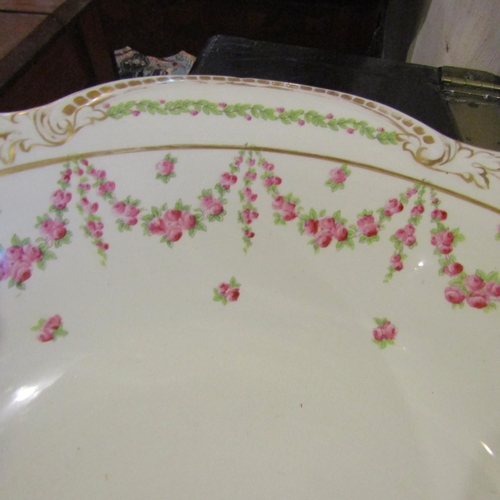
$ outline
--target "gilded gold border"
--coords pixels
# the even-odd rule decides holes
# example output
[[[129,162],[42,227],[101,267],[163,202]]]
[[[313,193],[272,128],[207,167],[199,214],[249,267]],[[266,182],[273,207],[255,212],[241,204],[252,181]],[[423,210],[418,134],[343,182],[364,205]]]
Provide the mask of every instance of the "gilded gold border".
[[[38,138],[35,142],[25,137],[18,137],[20,132],[14,129],[0,134],[0,161],[7,166],[15,161],[16,151],[27,152],[38,146],[55,147],[66,143],[83,128],[108,118],[107,113],[98,107],[120,93],[132,91],[152,85],[188,81],[204,84],[218,84],[256,87],[308,93],[347,101],[389,121],[397,131],[397,138],[403,150],[409,153],[418,164],[434,171],[439,171],[458,176],[468,184],[473,184],[482,189],[488,189],[493,178],[500,179],[500,153],[478,149],[445,137],[406,115],[388,107],[370,100],[336,91],[289,83],[250,78],[188,75],[190,76],[162,76],[114,82],[87,90],[46,106],[0,116],[15,125],[25,116],[30,116]],[[51,108],[61,105],[62,119],[54,124],[51,120]],[[463,170],[456,170],[457,162]]]

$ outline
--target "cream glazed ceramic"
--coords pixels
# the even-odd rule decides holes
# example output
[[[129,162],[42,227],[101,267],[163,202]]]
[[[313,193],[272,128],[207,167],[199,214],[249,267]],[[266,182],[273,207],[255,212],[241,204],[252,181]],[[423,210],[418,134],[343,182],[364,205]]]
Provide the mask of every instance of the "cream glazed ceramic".
[[[0,499],[83,499],[249,499],[488,499],[500,497],[500,276],[500,155],[452,141],[410,118],[378,104],[337,92],[274,82],[217,77],[137,79],[98,87],[38,109],[0,116],[0,430]]]

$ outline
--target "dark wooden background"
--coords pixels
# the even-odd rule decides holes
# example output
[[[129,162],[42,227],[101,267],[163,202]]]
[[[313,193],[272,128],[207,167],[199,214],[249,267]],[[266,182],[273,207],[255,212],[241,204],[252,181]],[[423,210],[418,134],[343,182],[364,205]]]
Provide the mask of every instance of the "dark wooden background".
[[[128,46],[144,54],[162,57],[184,50],[197,56],[211,36],[221,34],[308,47],[349,54],[380,56],[381,50],[381,29],[388,0],[133,0],[0,0],[0,25],[4,40],[4,53],[0,61],[0,111],[15,111],[41,105],[90,86],[118,78],[114,67],[113,50]],[[28,30],[23,28],[29,15],[37,22]],[[21,41],[12,45],[14,35]]]
[[[197,55],[209,38],[217,34],[243,37],[263,41],[275,42],[356,54],[369,54],[372,47],[373,37],[385,6],[384,0],[223,0],[101,0],[101,15],[109,45],[115,49],[128,45],[147,55],[164,56],[184,50]]]

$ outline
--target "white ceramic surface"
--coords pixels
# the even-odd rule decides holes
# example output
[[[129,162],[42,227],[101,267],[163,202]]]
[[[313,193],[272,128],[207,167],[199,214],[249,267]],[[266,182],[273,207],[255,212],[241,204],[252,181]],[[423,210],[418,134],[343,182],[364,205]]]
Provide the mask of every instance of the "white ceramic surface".
[[[151,499],[385,499],[491,499],[500,497],[500,309],[500,179],[500,155],[462,145],[395,111],[375,103],[336,92],[271,82],[214,77],[140,79],[98,87],[35,110],[0,116],[0,434],[0,499]]]

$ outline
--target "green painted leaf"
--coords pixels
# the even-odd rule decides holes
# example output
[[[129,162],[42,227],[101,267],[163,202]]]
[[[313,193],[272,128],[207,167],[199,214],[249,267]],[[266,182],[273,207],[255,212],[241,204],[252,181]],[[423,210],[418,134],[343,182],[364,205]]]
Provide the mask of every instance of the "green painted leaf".
[[[62,328],[62,326],[54,332],[54,335],[58,337],[63,337],[68,335],[68,331]]]
[[[494,272],[490,272],[486,277],[486,281],[498,281],[499,279],[499,275],[498,271],[492,271]]]
[[[30,330],[35,331],[37,331],[41,329],[44,325],[46,320],[43,318],[41,318],[36,325],[30,328]]]
[[[476,271],[476,275],[482,279],[484,281],[486,281],[486,273],[484,271],[477,269]]]

